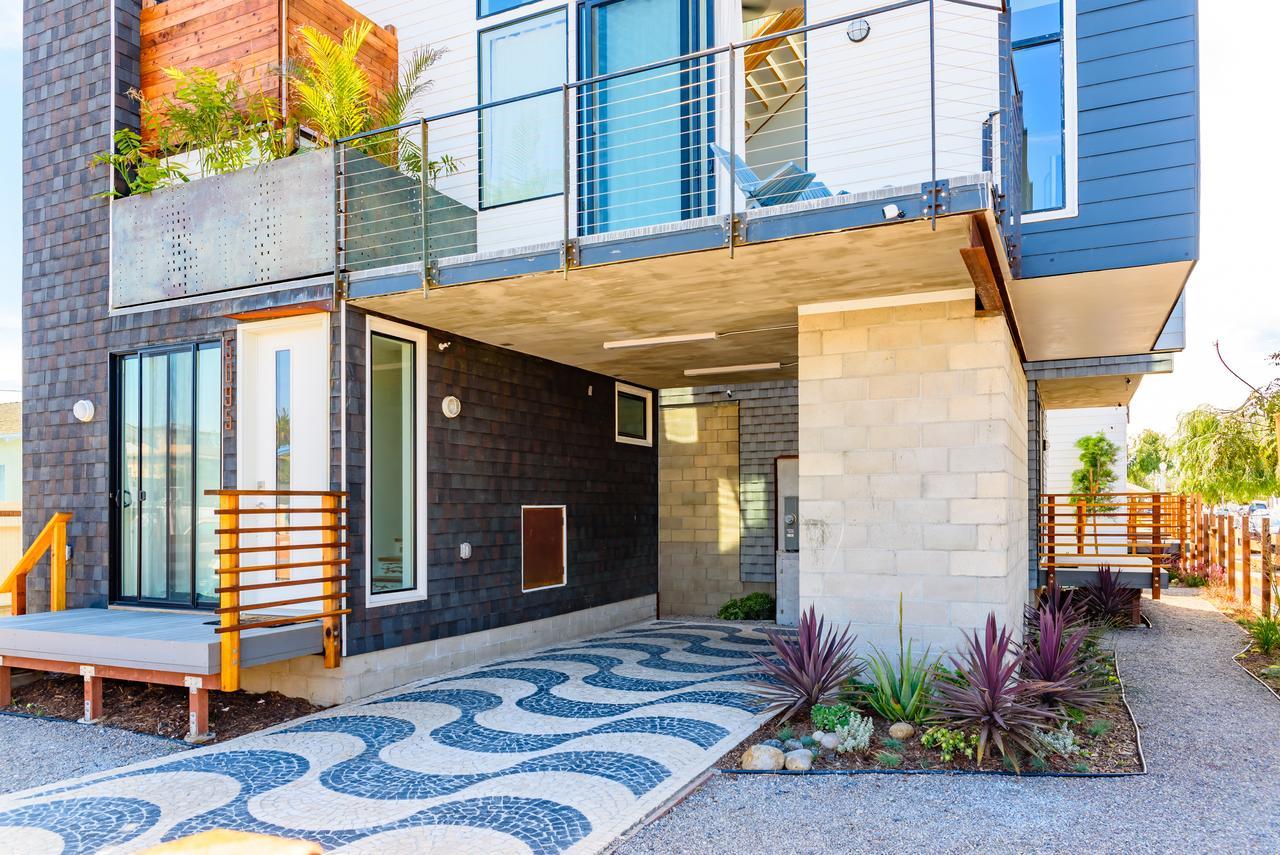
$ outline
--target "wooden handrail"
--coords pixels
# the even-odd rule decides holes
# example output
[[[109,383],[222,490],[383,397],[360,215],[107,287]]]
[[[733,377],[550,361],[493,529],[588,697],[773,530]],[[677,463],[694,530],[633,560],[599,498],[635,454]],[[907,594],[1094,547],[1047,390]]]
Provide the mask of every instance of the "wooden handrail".
[[[66,512],[56,512],[26,550],[17,563],[0,582],[0,593],[11,593],[11,615],[26,614],[26,578],[47,551],[50,556],[50,611],[60,611],[66,609],[66,563],[67,525],[73,514]]]
[[[349,546],[334,535],[347,529],[344,491],[268,490],[208,490],[205,494],[219,497],[216,557],[219,561],[218,607],[219,625],[215,630],[221,641],[221,689],[232,692],[240,687],[241,632],[254,629],[287,626],[320,621],[323,627],[323,649],[325,668],[338,668],[341,654],[341,617],[351,611],[339,606],[349,596],[342,585],[349,577],[329,569],[350,563],[341,553]],[[300,606],[316,602],[321,610],[305,614],[282,614],[265,611],[263,618],[246,619],[249,612]],[[319,585],[320,594],[281,598],[268,596],[272,591],[307,584]],[[242,564],[243,556],[275,553],[276,561],[268,564]],[[254,515],[275,514],[275,525],[241,525]],[[268,591],[267,601],[243,603],[241,593]],[[309,549],[319,553],[317,560],[278,560]],[[308,497],[319,506],[287,507],[290,496]],[[316,543],[295,541],[291,535],[311,532],[327,539]],[[263,545],[241,545],[243,537],[273,537],[276,542]],[[272,507],[243,507],[242,499],[265,498]],[[316,578],[297,578],[291,575],[294,570],[316,570],[321,574]],[[271,574],[269,581],[242,581],[255,574]],[[304,518],[320,514],[319,524]]]

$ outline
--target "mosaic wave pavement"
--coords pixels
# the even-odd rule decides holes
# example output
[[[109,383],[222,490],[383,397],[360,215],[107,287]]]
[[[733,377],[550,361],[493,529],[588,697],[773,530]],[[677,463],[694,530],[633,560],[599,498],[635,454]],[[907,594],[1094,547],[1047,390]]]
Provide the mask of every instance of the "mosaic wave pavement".
[[[652,621],[615,632],[431,679],[230,742],[0,799],[0,836],[9,852],[42,853],[129,852],[212,828],[230,828],[308,839],[342,852],[391,854],[396,852],[583,853],[599,851],[665,801],[720,755],[752,732],[760,720],[746,681],[759,676],[752,653],[769,649],[761,630],[713,623]]]

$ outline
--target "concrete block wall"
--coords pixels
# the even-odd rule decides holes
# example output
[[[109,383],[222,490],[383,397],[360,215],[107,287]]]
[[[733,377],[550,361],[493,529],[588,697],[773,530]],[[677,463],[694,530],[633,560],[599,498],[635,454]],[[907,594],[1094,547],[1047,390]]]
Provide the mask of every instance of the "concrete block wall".
[[[738,402],[739,422],[740,513],[741,517],[740,577],[743,582],[773,583],[776,575],[775,484],[775,465],[778,457],[796,455],[798,451],[798,384],[794,379],[763,382],[665,390],[661,393],[661,405],[668,406],[731,400]]]
[[[1027,384],[1016,350],[1003,317],[976,318],[972,299],[814,314],[799,317],[799,407],[801,526],[800,608],[813,605],[830,620],[853,623],[861,642],[895,648],[899,594],[904,595],[907,636],[949,649],[961,640],[960,630],[980,628],[989,612],[1016,629],[1027,594]]]
[[[773,594],[773,583],[742,583],[740,576],[740,526],[739,403],[724,400],[712,403],[659,408],[659,615],[713,615],[725,601],[758,590]]]

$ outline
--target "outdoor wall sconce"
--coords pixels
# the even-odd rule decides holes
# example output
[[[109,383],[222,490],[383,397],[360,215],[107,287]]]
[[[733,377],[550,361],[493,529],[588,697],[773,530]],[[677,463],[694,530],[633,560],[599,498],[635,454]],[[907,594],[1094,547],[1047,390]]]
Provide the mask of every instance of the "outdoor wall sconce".
[[[95,406],[91,401],[84,399],[75,402],[72,408],[72,415],[79,421],[83,423],[87,423],[91,421],[95,414]]]
[[[866,40],[870,33],[871,29],[870,23],[864,17],[850,22],[847,28],[847,35],[850,41],[854,43],[860,43]]]
[[[461,413],[461,401],[455,396],[450,395],[442,399],[441,408],[444,415],[448,418],[455,418]]]

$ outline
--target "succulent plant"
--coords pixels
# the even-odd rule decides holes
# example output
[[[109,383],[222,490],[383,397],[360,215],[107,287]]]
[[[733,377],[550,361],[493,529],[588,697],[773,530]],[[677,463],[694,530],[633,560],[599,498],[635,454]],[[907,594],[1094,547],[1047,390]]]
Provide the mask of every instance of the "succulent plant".
[[[761,696],[767,712],[782,712],[782,722],[815,705],[836,701],[844,684],[858,675],[863,667],[854,652],[854,638],[847,627],[839,632],[833,627],[828,629],[812,606],[801,616],[795,637],[790,638],[771,631],[766,632],[777,659],[760,654],[754,656],[772,681],[753,681],[750,685]]]

